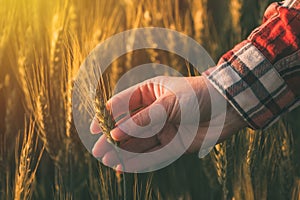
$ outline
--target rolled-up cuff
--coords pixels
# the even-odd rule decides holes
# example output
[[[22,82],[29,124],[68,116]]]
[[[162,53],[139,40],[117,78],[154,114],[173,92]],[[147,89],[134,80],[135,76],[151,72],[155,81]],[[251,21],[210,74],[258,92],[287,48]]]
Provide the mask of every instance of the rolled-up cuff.
[[[212,71],[209,70],[204,73],[213,85],[228,101],[247,122],[252,129],[264,129],[272,124],[285,112],[291,109],[297,103],[297,99],[284,80],[273,66],[263,54],[250,42],[244,43],[242,48],[235,52],[231,51],[232,55],[228,60],[224,60]]]

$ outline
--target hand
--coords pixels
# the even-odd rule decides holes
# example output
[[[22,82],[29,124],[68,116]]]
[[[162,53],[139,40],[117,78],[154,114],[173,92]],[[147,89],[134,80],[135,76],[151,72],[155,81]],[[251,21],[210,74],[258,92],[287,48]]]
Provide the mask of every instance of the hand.
[[[163,148],[167,145],[174,139],[176,135],[180,134],[179,138],[166,154],[155,157],[156,162],[163,162],[175,156],[182,151],[186,153],[193,153],[199,151],[206,135],[208,140],[221,142],[235,132],[247,125],[240,115],[230,106],[225,104],[225,110],[220,109],[217,113],[211,113],[212,103],[210,92],[212,91],[218,96],[214,96],[214,102],[220,102],[225,101],[224,97],[215,90],[205,76],[193,77],[167,77],[163,76],[150,79],[117,94],[110,99],[107,104],[107,108],[113,111],[114,118],[117,118],[123,114],[133,110],[140,109],[130,117],[124,118],[117,122],[117,127],[110,132],[113,139],[119,142],[119,147],[130,152],[141,153],[152,152]],[[116,166],[119,171],[122,167],[116,152],[112,146],[107,141],[105,135],[102,135],[95,144],[92,152],[95,157],[102,158],[102,162],[109,166]],[[137,163],[137,157],[133,156],[123,158],[123,167],[127,168],[129,167],[137,170],[148,167],[149,163]],[[101,132],[96,119],[91,123],[91,133],[96,134]],[[222,133],[209,133],[207,136],[207,130],[210,126],[219,127]],[[225,123],[221,121],[222,115],[225,119]],[[200,118],[196,116],[200,113]]]

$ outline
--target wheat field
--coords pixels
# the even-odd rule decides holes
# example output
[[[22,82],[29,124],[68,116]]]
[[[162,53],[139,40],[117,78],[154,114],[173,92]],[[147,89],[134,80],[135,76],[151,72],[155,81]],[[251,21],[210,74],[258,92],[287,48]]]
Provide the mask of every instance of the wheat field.
[[[89,0],[54,0],[50,1],[34,0],[0,0],[0,186],[0,199],[132,199],[136,200],[165,199],[224,199],[246,200],[283,199],[300,200],[300,138],[299,131],[300,109],[296,110],[284,117],[277,123],[265,131],[242,130],[224,142],[215,146],[212,152],[203,159],[198,159],[196,155],[185,155],[171,165],[156,172],[140,174],[119,174],[104,166],[89,154],[82,144],[75,129],[72,117],[72,91],[74,79],[81,64],[92,49],[98,44],[113,35],[129,29],[143,27],[163,27],[179,31],[193,38],[205,47],[216,62],[220,56],[246,37],[260,23],[265,9],[273,1],[263,0]],[[140,64],[150,62],[162,63],[171,66],[185,75],[189,74],[184,60],[172,54],[153,49],[147,49],[143,51],[130,52],[113,62],[105,72],[111,89],[125,72]],[[174,45],[170,39],[169,46]]]

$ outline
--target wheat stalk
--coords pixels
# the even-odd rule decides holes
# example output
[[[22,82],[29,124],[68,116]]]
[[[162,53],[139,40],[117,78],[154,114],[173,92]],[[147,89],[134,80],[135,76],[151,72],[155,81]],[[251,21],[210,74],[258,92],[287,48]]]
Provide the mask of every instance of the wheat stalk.
[[[34,181],[37,169],[39,165],[41,158],[43,154],[44,148],[39,149],[39,142],[38,138],[35,133],[35,121],[30,120],[28,126],[25,120],[25,130],[23,136],[23,141],[21,146],[21,150],[19,152],[19,143],[21,135],[19,134],[17,141],[16,150],[16,163],[17,168],[15,176],[14,191],[14,199],[18,200],[25,199],[30,199],[32,194],[32,185]],[[20,152],[20,155],[17,154]]]
[[[294,186],[294,188],[292,194],[292,199],[295,200],[300,200],[300,179],[299,178],[295,181]]]
[[[123,168],[125,171],[125,167],[122,159],[119,155],[119,151],[117,146],[119,145],[117,141],[114,140],[111,136],[110,131],[114,129],[116,125],[116,123],[112,115],[111,111],[106,108],[106,104],[111,95],[109,90],[110,86],[110,84],[106,85],[104,81],[103,76],[100,71],[100,79],[97,86],[95,96],[94,102],[95,114],[96,118],[98,121],[103,133],[107,138],[107,141],[113,145]],[[123,199],[127,199],[126,184],[126,179],[125,174],[126,173],[122,172],[123,184]],[[118,184],[122,183],[121,182],[121,178],[119,172],[115,172],[118,180]],[[118,193],[121,194],[120,190]],[[110,188],[112,188],[111,185]]]
[[[230,3],[229,8],[230,6],[230,11],[232,22],[232,26],[235,38],[234,37],[234,42],[239,42],[241,39],[241,28],[240,24],[241,12],[242,5],[241,0],[231,0]]]
[[[226,151],[225,144],[223,143],[219,143],[221,144],[217,144],[214,148],[214,152],[211,154],[214,161],[218,177],[219,184],[222,186],[223,198],[223,199],[227,199],[228,193],[227,184],[227,166]]]
[[[207,13],[207,0],[203,0],[199,1],[198,0],[194,0],[191,4],[192,8],[191,8],[195,34],[194,33],[194,38],[200,43],[202,43],[204,38],[204,33],[205,25],[207,18],[206,19]]]
[[[293,139],[292,132],[288,124],[284,123],[284,121],[280,120],[278,124],[277,131],[279,132],[278,137],[278,144],[277,149],[278,147],[279,161],[279,170],[280,176],[279,180],[281,187],[281,192],[283,197],[287,199],[291,198],[291,194],[294,181],[295,177],[294,176],[295,172],[294,171],[294,167],[291,160],[292,154]]]

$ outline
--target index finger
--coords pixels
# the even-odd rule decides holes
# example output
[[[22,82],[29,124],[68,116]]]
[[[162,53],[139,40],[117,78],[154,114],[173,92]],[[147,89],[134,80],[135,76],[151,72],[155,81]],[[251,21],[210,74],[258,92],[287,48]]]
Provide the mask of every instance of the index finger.
[[[139,84],[134,86],[133,86],[115,95],[110,99],[107,101],[106,105],[107,109],[111,111],[114,119],[118,118],[123,115],[129,115],[132,111],[140,109],[142,107],[147,106],[151,104],[155,101],[155,98],[150,91],[147,84]]]

